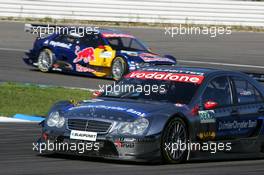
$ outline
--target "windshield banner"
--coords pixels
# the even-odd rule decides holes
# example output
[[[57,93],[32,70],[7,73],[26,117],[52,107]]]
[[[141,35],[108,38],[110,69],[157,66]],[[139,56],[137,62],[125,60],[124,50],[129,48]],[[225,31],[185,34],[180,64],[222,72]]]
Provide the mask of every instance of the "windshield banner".
[[[204,76],[187,74],[168,73],[166,72],[155,72],[139,71],[135,71],[126,75],[125,78],[130,78],[145,79],[162,80],[173,81],[190,83],[201,84],[204,78]]]

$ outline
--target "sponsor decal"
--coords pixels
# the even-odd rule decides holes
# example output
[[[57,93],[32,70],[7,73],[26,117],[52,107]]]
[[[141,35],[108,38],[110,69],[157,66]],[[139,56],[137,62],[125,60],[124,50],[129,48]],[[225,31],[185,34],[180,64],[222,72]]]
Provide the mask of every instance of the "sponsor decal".
[[[181,74],[176,73],[160,72],[152,72],[138,71],[134,71],[125,76],[127,78],[131,78],[146,79],[163,80],[173,81],[189,83],[201,84],[204,78],[205,77],[197,75]]]
[[[89,141],[96,141],[97,135],[97,133],[95,132],[89,132],[83,131],[71,130],[70,139],[84,140]]]
[[[110,33],[102,33],[102,36],[105,38],[110,38],[119,37],[134,38],[134,36],[128,34],[124,34]]]
[[[198,112],[200,119],[200,123],[215,123],[216,121],[215,117],[215,113],[214,110],[208,110],[204,111],[198,111]]]
[[[101,52],[100,55],[101,58],[112,58],[113,54],[113,52],[109,51],[104,51],[106,52]]]
[[[189,70],[173,69],[160,68],[150,67],[152,68],[147,67],[145,68],[143,68],[143,70],[155,72],[163,72],[176,73],[185,74],[198,75],[202,76],[205,74],[202,72],[197,72]]]
[[[216,135],[216,133],[212,131],[207,131],[209,132],[202,132],[198,134],[198,137],[202,140],[211,139],[215,139]]]
[[[53,64],[53,68],[57,69],[60,68],[63,70],[66,69],[70,70],[68,69],[72,70],[73,70],[73,69],[72,65],[67,62],[63,61],[57,60],[55,64]]]
[[[250,91],[243,90],[243,91],[238,93],[242,96],[251,96],[252,94],[252,92]]]
[[[76,46],[75,51],[76,56],[77,56],[73,61],[73,63],[77,63],[83,61],[85,63],[89,63],[91,61],[95,60],[94,52],[94,48],[92,47],[85,48],[81,50],[80,51],[80,47],[78,46]]]
[[[72,45],[73,44],[67,44],[59,42],[51,41],[50,40],[49,45],[52,45],[54,47],[60,47],[70,49]]]
[[[238,129],[238,130],[251,128],[255,128],[257,125],[257,120],[240,121],[239,121],[236,120],[232,121],[227,121],[219,122],[218,129],[219,131],[224,130],[229,130]]]
[[[139,55],[141,59],[143,59],[144,62],[149,62],[158,61],[173,62],[175,61],[172,60],[168,58],[162,57],[161,57],[158,55],[153,54],[149,53],[142,53]]]
[[[135,147],[135,143],[133,142],[126,142],[122,140],[124,139],[118,139],[114,141],[114,145],[118,148],[134,148]]]
[[[76,64],[76,71],[79,72],[97,72],[93,69],[89,68],[79,65],[81,64]]]
[[[135,110],[136,109],[121,107],[112,106],[100,105],[83,105],[85,106],[80,106],[69,108],[69,110],[73,110],[83,108],[101,109],[112,110],[122,111],[133,114],[143,117],[146,116],[146,113]]]

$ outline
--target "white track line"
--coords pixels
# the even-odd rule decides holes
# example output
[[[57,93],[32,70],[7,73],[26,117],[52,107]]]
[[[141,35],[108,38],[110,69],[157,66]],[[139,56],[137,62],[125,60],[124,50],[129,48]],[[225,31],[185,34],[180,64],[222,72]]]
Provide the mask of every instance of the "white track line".
[[[24,49],[10,48],[0,48],[0,50],[9,51],[13,51],[24,52],[29,51]]]
[[[185,60],[177,60],[182,63],[186,63],[201,64],[205,64],[214,65],[227,66],[238,67],[253,68],[259,68],[264,69],[264,66],[248,65],[238,64],[226,63],[210,62],[199,61]]]

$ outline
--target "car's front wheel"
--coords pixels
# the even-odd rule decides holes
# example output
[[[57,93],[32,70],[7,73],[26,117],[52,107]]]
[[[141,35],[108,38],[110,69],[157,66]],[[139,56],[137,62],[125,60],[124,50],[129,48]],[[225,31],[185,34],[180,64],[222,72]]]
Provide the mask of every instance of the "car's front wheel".
[[[188,153],[188,138],[189,138],[188,134],[188,130],[186,125],[184,121],[180,118],[172,118],[168,123],[164,129],[162,136],[161,148],[161,152],[164,160],[167,163],[181,163],[185,161],[186,161]]]
[[[122,78],[122,76],[128,72],[128,67],[126,61],[121,57],[116,57],[113,62],[112,65],[111,71],[112,73],[112,78],[115,80],[120,80],[118,79]]]
[[[51,50],[49,49],[43,49],[40,53],[38,59],[38,67],[41,72],[47,72],[51,71],[53,64],[53,54]]]

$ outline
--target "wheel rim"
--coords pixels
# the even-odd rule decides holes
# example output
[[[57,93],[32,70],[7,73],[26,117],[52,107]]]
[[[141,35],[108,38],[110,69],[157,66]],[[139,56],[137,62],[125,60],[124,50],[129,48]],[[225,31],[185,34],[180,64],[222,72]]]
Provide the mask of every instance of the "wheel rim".
[[[168,132],[165,134],[164,141],[167,145],[170,144],[170,149],[165,149],[165,150],[167,154],[171,159],[176,161],[180,159],[181,159],[185,152],[188,148],[188,145],[186,145],[187,141],[187,135],[186,130],[184,125],[181,121],[177,121],[177,120],[170,123],[167,129]],[[178,149],[172,149],[172,145],[173,143],[177,143],[178,145]],[[186,147],[184,148],[186,149],[180,149],[180,143],[184,143]]]
[[[50,54],[46,51],[42,51],[39,56],[38,62],[38,66],[41,71],[49,71],[49,70],[52,65],[52,59]]]
[[[121,78],[124,72],[124,70],[122,62],[119,60],[117,60],[113,63],[112,70],[113,77],[118,79]]]

